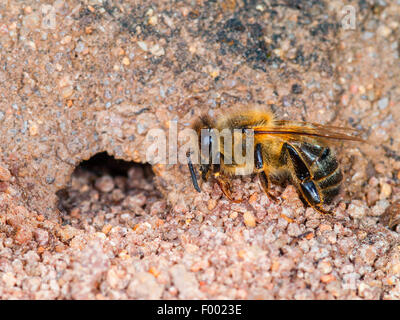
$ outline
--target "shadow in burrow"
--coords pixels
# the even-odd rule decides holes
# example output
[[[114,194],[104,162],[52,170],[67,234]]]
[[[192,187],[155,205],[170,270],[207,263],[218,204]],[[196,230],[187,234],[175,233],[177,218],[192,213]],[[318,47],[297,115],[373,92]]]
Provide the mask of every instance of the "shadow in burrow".
[[[154,181],[154,174],[151,165],[132,162],[116,159],[104,152],[95,155],[88,160],[81,162],[75,169],[71,177],[69,185],[56,193],[59,199],[58,205],[63,225],[70,225],[79,229],[90,229],[96,231],[102,231],[105,226],[124,226],[132,228],[148,215],[155,215],[165,212],[167,205],[161,194],[156,188]]]

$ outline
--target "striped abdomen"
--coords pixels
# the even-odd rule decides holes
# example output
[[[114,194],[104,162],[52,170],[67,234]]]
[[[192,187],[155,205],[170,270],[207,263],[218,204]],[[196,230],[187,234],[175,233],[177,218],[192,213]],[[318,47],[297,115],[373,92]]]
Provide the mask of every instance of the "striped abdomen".
[[[336,158],[328,147],[304,142],[294,142],[289,145],[288,150],[290,156],[295,167],[297,178],[305,182],[299,186],[302,188],[308,188],[309,190],[303,190],[303,194],[309,191],[312,193],[313,189],[317,191],[315,195],[315,201],[319,200],[321,204],[325,203],[329,204],[339,192],[341,183],[343,177]],[[295,151],[300,158],[297,162],[292,160],[294,159],[293,154]],[[303,176],[299,175],[298,173],[303,173]],[[298,167],[306,166],[302,168]]]

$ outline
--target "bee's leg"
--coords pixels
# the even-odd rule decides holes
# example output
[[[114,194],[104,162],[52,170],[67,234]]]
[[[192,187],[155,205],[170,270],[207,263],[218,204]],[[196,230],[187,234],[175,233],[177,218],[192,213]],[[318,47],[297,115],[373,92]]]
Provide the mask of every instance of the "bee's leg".
[[[208,164],[202,164],[201,166],[200,164],[200,168],[201,176],[203,181],[207,181],[210,175],[210,165]]]
[[[213,175],[219,186],[221,190],[227,198],[231,201],[235,203],[240,203],[244,200],[240,199],[233,199],[230,189],[230,185],[227,178],[222,174],[221,175],[220,166],[218,165],[214,165],[214,171]]]
[[[267,175],[264,171],[258,173],[259,180],[262,188],[265,193],[270,200],[276,202],[278,201],[276,197],[272,194],[271,194],[269,190],[270,188],[270,183]]]
[[[320,206],[316,206],[314,207],[313,205],[313,209],[317,211],[322,214],[327,215],[334,215],[334,213],[330,211],[323,209],[321,205]]]
[[[302,195],[306,202],[313,208],[320,213],[325,214],[329,214],[331,213],[322,208],[323,202],[316,186],[312,179],[312,177],[308,168],[295,148],[286,142],[283,146],[283,151],[287,151],[290,159],[293,165],[294,172],[298,181],[299,188]]]
[[[269,192],[270,186],[269,180],[268,178],[267,171],[264,165],[262,155],[261,145],[260,143],[256,145],[255,150],[255,167],[258,174],[259,179],[261,186],[263,190],[270,200],[277,202],[277,198]]]

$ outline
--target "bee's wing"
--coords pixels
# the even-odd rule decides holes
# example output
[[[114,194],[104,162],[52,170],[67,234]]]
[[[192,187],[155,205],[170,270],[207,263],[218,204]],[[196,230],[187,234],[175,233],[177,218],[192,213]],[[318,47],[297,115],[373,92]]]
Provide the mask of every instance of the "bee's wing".
[[[366,142],[361,138],[351,134],[358,132],[358,130],[350,128],[341,127],[304,122],[285,120],[279,120],[274,122],[274,126],[261,126],[249,128],[254,130],[255,135],[267,134],[272,135],[302,136],[310,136],[323,138],[327,139],[346,140],[353,141]]]
[[[319,128],[326,130],[327,129],[335,131],[338,131],[350,133],[359,133],[359,130],[353,128],[336,126],[330,125],[324,125],[317,123],[305,122],[301,121],[285,120],[276,120],[275,119],[274,124],[278,126],[288,126],[292,127],[294,126],[307,127],[311,127],[316,129]]]

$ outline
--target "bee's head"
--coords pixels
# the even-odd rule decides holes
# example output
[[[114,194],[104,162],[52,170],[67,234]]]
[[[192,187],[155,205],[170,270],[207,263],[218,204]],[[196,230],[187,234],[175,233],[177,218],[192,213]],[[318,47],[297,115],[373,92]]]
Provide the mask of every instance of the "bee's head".
[[[199,117],[199,119],[192,124],[192,129],[195,130],[199,138],[200,139],[202,130],[206,129],[210,130],[215,127],[214,121],[207,115],[203,115]],[[201,142],[200,140],[198,141]]]
[[[210,131],[214,128],[214,123],[208,115],[204,115],[199,118],[192,126],[192,127],[196,132],[198,139],[198,144],[200,155],[200,169],[203,181],[207,179],[207,174],[210,168],[212,159],[211,158],[211,154],[213,143],[213,138]],[[200,192],[200,188],[198,187],[197,178],[195,174],[193,166],[190,159],[190,155],[188,155],[188,161],[189,169],[191,173],[193,184],[196,190]],[[208,151],[208,155],[206,158],[203,153],[204,151]]]

